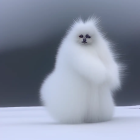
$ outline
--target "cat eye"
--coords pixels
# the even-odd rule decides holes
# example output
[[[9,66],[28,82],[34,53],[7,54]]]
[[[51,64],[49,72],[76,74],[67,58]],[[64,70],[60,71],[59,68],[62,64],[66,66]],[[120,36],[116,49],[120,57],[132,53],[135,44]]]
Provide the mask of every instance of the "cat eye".
[[[78,36],[81,38],[83,38],[83,35]]]
[[[87,33],[86,38],[91,38],[91,35],[90,37]]]

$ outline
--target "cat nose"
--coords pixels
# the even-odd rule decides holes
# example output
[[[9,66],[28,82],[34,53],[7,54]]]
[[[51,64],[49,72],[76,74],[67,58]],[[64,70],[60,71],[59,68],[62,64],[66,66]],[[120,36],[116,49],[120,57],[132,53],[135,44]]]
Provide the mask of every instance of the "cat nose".
[[[83,43],[87,43],[86,40],[86,38],[83,38]]]

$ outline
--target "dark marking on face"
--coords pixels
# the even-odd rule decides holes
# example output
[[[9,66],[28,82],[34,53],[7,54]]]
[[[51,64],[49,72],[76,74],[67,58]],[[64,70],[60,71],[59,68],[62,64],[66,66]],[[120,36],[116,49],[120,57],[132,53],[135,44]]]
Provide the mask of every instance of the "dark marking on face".
[[[86,38],[90,38],[92,37],[87,34],[86,35]]]
[[[87,37],[89,40],[91,37],[91,36],[87,34],[84,36],[82,34],[78,36],[80,37],[78,38],[83,38],[82,44],[83,42],[84,44],[87,43],[87,39],[86,41]]]
[[[83,38],[83,35],[79,35],[80,38]]]

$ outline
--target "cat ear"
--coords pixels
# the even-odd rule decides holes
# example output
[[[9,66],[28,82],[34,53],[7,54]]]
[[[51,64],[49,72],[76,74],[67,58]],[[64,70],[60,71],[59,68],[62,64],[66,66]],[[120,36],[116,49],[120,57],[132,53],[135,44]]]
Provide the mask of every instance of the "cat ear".
[[[80,17],[78,17],[78,18],[74,20],[73,24],[71,25],[71,29],[72,28],[77,25],[84,24],[84,22],[82,18]]]
[[[93,24],[98,25],[100,21],[100,18],[95,16],[89,16],[91,17],[87,17],[89,18],[84,22]]]
[[[84,23],[83,19],[80,17],[79,17],[73,21],[73,23],[67,31],[67,34],[74,28],[77,26],[79,27],[79,25],[83,25]]]

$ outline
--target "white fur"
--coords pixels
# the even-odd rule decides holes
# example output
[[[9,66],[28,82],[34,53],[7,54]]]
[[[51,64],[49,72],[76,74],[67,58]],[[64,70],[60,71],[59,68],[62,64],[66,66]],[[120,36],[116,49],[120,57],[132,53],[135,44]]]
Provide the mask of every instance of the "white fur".
[[[114,104],[112,96],[112,92],[120,87],[119,67],[116,61],[115,61],[113,53],[110,48],[110,44],[104,37],[97,27],[96,19],[88,19],[87,21],[77,20],[70,29],[60,45],[56,59],[55,67],[53,71],[44,81],[41,87],[40,93],[41,99],[48,110],[53,117],[61,123],[82,123],[87,122],[89,123],[102,121],[106,121],[110,120],[113,116],[114,108]],[[79,34],[88,34],[92,37],[88,40],[86,44],[82,44],[79,38]]]

